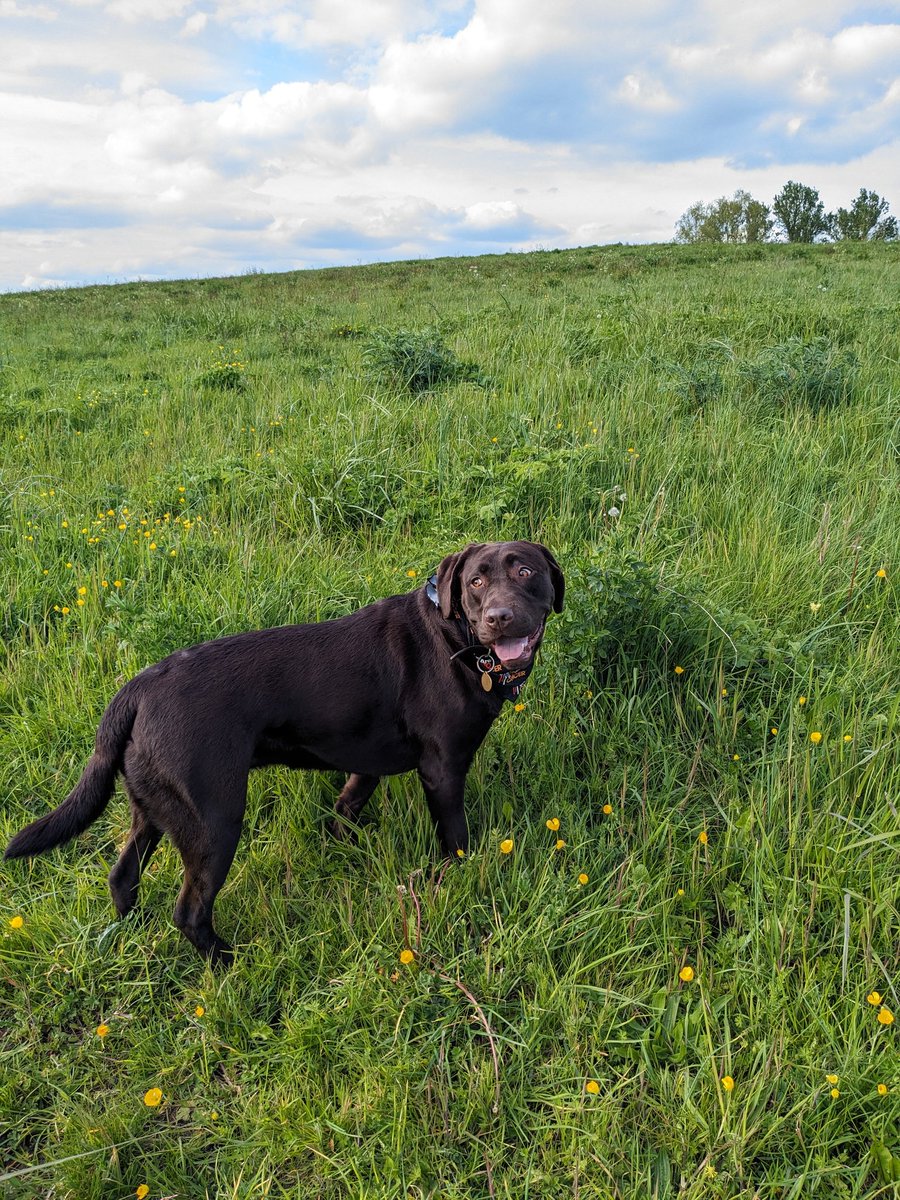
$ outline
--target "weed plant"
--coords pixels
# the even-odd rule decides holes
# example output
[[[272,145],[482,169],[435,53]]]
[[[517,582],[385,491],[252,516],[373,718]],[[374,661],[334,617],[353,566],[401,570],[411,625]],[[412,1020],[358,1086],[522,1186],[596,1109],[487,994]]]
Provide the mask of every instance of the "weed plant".
[[[548,543],[565,567],[569,591],[519,705],[508,706],[476,758],[466,791],[474,844],[466,862],[442,864],[416,778],[395,777],[377,792],[356,844],[336,844],[325,831],[340,779],[273,769],[252,776],[244,840],[216,909],[224,937],[245,936],[230,972],[210,973],[171,924],[180,860],[164,843],[143,878],[141,916],[116,923],[104,881],[129,824],[122,793],[75,845],[0,868],[0,1192],[12,1197],[394,1198],[871,1198],[892,1196],[900,1163],[898,764],[897,446],[900,343],[897,246],[622,247],[0,296],[0,712],[1,837],[59,803],[81,773],[102,708],[125,678],[177,647],[238,630],[339,616],[382,595],[421,586],[443,555],[470,541],[527,537]],[[400,343],[450,365],[419,368]]]

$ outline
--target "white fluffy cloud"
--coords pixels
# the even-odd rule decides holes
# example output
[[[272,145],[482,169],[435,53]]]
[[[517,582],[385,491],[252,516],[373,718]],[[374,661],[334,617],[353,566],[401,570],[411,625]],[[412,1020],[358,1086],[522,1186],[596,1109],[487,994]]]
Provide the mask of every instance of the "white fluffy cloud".
[[[410,0],[208,0],[67,0],[28,7],[19,0],[0,0],[5,52],[0,63],[0,287],[38,286],[43,281],[207,273],[489,249],[666,239],[687,204],[745,187],[768,200],[788,177],[817,185],[827,204],[845,203],[863,185],[900,202],[900,23],[839,0],[762,0],[746,11],[719,0],[672,8],[665,0],[636,0],[626,8],[571,0],[438,0],[426,5]]]

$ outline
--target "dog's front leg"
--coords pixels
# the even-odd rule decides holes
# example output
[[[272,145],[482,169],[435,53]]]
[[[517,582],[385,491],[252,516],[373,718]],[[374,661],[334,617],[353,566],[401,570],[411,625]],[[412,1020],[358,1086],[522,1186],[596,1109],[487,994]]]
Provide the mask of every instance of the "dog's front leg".
[[[422,759],[418,772],[432,818],[435,824],[442,847],[451,856],[468,852],[468,832],[464,808],[464,785],[469,762],[463,764],[452,762],[441,756],[435,755]]]

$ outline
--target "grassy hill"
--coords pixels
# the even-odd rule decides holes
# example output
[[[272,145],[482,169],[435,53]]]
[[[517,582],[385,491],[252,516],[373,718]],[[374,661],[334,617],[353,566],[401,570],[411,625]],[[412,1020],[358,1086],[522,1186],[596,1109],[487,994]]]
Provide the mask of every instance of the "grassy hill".
[[[325,830],[338,779],[275,769],[253,775],[245,836],[217,908],[219,928],[239,949],[231,972],[207,971],[170,921],[181,863],[163,844],[143,882],[144,918],[116,924],[104,880],[129,823],[122,795],[80,841],[40,859],[1,866],[0,1191],[11,1197],[174,1197],[710,1197],[887,1197],[900,1166],[898,935],[898,418],[900,414],[900,246],[610,247],[606,248],[0,296],[0,713],[3,838],[60,802],[80,774],[104,705],[124,679],[175,648],[232,631],[340,615],[383,595],[420,586],[443,555],[471,541],[529,537],[551,547],[568,575],[567,611],[554,619],[519,712],[509,705],[477,757],[467,790],[473,854],[445,869],[415,777],[397,777],[377,793],[357,845],[335,844]]]

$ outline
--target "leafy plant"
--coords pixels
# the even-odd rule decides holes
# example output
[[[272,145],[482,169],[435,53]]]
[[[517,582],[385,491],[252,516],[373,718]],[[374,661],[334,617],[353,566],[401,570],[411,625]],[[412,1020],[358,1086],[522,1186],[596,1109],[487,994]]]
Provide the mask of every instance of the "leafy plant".
[[[852,351],[835,347],[828,338],[820,337],[809,340],[794,336],[783,343],[762,350],[755,361],[743,368],[744,377],[761,399],[781,405],[804,404],[815,410],[831,408],[852,398],[860,361]]]
[[[420,330],[399,329],[394,331],[380,330],[372,334],[363,352],[369,372],[378,378],[387,380],[413,394],[423,393],[441,385],[457,382],[469,382],[486,387],[486,381],[475,364],[462,361],[446,343],[440,332],[431,327]]]

